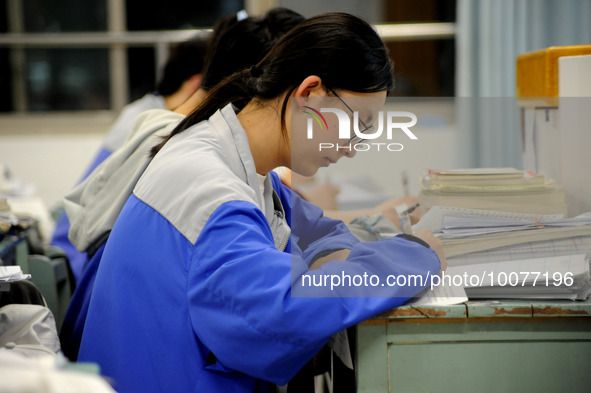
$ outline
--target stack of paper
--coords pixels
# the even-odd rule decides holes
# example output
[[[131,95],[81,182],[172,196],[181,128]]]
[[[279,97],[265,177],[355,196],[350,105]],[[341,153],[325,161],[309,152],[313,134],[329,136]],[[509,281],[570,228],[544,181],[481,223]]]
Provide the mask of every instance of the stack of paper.
[[[591,283],[589,271],[589,260],[591,256],[591,213],[585,213],[573,218],[564,218],[560,215],[537,215],[435,206],[427,212],[412,230],[429,229],[442,240],[449,267],[445,273],[449,276],[460,277],[469,298],[541,298],[586,299],[591,291]]]
[[[428,211],[432,206],[441,206],[460,207],[473,209],[542,214],[567,214],[564,187],[555,185],[553,180],[547,179],[542,175],[537,175],[511,168],[471,168],[469,169],[443,170],[431,170],[421,180],[421,189],[419,193],[419,200],[424,211]]]
[[[520,298],[585,300],[591,292],[591,284],[589,268],[589,260],[585,254],[579,254],[544,258],[538,258],[514,261],[478,264],[449,267],[446,272],[449,275],[467,277],[465,288],[468,298]]]
[[[442,239],[446,256],[451,257],[472,252],[487,250],[505,246],[529,242],[554,240],[579,236],[591,236],[591,213],[586,213],[574,218],[562,218],[562,215],[538,215],[482,210],[435,206],[429,210],[413,228],[415,232],[421,229],[431,229],[436,236]]]
[[[481,251],[471,252],[453,256],[447,258],[448,266],[452,267],[457,266],[477,264],[486,264],[498,262],[515,261],[538,258],[543,258],[570,255],[585,254],[591,261],[591,235],[541,241],[525,242]]]
[[[22,280],[30,278],[32,276],[29,274],[23,274],[22,270],[20,266],[0,266],[0,283],[5,282],[13,282]]]

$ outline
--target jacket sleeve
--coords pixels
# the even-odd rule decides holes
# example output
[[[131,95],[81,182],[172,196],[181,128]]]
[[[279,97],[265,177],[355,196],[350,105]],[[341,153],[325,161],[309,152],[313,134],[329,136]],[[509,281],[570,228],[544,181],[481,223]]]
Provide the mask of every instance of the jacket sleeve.
[[[217,359],[216,371],[236,370],[278,384],[284,384],[323,346],[332,334],[381,312],[397,306],[424,288],[430,275],[438,274],[440,263],[435,252],[415,242],[400,238],[354,245],[347,261],[335,261],[327,263],[320,269],[309,272],[307,262],[299,254],[280,252],[274,246],[272,235],[262,212],[249,202],[233,202],[222,204],[213,214],[199,236],[194,247],[188,274],[188,300],[194,332]],[[365,275],[381,280],[388,275],[416,275],[425,281],[411,287],[367,286],[336,286],[327,281],[325,285],[306,285],[333,274],[361,278]]]
[[[303,258],[310,264],[319,257],[332,251],[342,249],[350,249],[360,241],[353,235],[342,221],[329,218],[323,215],[323,210],[300,197],[297,193],[293,192],[285,186],[281,185],[282,201],[288,200],[291,208],[291,220],[290,224],[292,231],[292,242],[296,242],[298,247],[303,253]]]

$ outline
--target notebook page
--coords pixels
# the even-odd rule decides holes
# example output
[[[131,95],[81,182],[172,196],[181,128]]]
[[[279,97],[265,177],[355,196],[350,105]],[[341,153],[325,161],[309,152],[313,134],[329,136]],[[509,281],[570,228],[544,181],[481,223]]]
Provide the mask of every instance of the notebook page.
[[[468,209],[453,207],[433,206],[425,214],[418,223],[413,226],[413,231],[417,231],[421,229],[429,229],[435,232],[441,230],[443,223],[444,216],[453,216],[476,217],[485,220],[489,218],[496,219],[494,218],[517,220],[529,222],[536,222],[540,219],[548,221],[563,219],[563,215],[559,214],[545,215],[541,215],[507,212],[487,210]]]

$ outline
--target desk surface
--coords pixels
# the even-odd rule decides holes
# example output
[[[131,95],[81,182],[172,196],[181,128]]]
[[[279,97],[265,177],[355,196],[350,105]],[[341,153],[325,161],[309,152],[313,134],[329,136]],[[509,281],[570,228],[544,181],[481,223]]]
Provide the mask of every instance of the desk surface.
[[[373,317],[363,323],[379,323],[397,319],[446,318],[463,318],[504,317],[591,317],[591,297],[584,301],[558,300],[496,300],[468,301],[460,304],[440,306],[418,306],[404,305]]]

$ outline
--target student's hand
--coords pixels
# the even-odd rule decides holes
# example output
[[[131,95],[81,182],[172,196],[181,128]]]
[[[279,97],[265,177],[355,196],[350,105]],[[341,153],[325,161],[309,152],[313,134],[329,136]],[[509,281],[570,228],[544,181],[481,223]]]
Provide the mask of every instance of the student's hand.
[[[381,213],[388,219],[392,222],[400,229],[398,214],[395,207],[405,204],[408,208],[418,202],[418,197],[414,196],[404,196],[397,198],[392,198],[385,201],[376,206],[373,210],[374,214],[377,213]],[[419,221],[422,216],[422,211],[420,207],[416,209],[410,214],[411,224],[415,224]]]
[[[415,232],[413,235],[419,238],[427,243],[437,254],[440,260],[441,264],[441,271],[446,270],[447,266],[446,258],[443,250],[443,246],[442,241],[434,236],[431,230],[425,229]]]
[[[340,188],[328,183],[299,188],[298,191],[306,200],[325,210],[334,210],[338,209],[337,196],[340,191]]]
[[[318,269],[323,265],[329,262],[334,260],[338,260],[345,261],[347,258],[351,250],[347,249],[343,249],[334,252],[323,257],[316,259],[310,266],[310,270]]]

